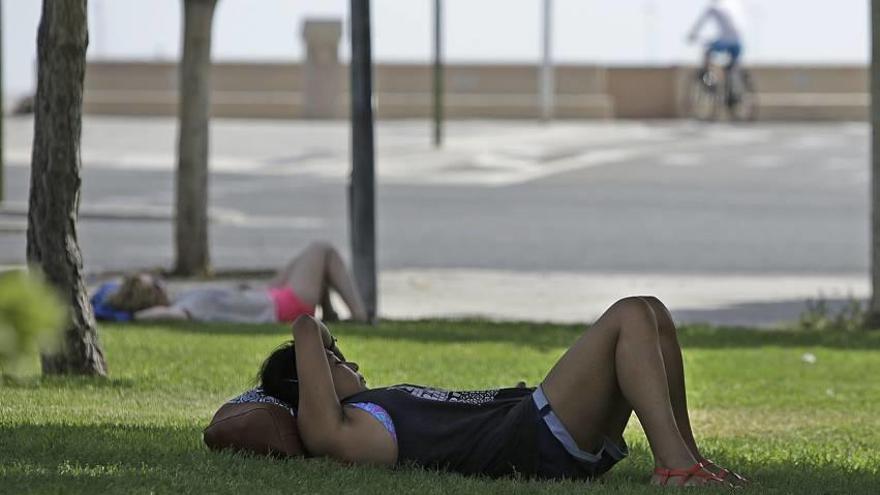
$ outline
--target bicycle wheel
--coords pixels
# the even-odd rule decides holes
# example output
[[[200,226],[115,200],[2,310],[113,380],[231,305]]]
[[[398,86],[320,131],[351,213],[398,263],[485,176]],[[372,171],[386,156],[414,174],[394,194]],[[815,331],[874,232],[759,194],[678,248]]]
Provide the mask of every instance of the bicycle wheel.
[[[758,101],[757,92],[751,75],[746,69],[738,69],[729,75],[728,83],[729,87],[726,105],[731,120],[745,122],[755,121],[758,116]]]
[[[691,118],[703,121],[712,121],[717,119],[719,107],[719,85],[715,76],[710,72],[698,70],[695,74],[691,81],[687,96],[687,115]]]

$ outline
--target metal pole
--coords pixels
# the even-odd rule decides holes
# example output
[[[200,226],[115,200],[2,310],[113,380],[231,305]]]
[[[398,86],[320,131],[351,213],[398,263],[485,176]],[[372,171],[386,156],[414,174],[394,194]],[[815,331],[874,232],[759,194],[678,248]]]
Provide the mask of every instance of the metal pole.
[[[871,0],[871,55],[870,76],[872,140],[872,147],[871,212],[871,262],[872,294],[868,309],[867,322],[871,327],[876,328],[880,327],[880,0]]]
[[[352,167],[349,189],[350,224],[353,270],[359,290],[364,300],[369,319],[375,320],[377,313],[376,241],[375,230],[374,132],[373,127],[371,35],[370,30],[370,0],[351,0],[351,61],[350,66],[351,78]]]
[[[554,99],[555,93],[555,82],[552,59],[552,0],[543,0],[542,62],[539,79],[540,96],[541,106],[541,118],[546,121],[552,120],[555,103]]]
[[[4,167],[5,163],[4,158],[4,119],[5,111],[4,102],[3,67],[3,45],[2,41],[3,35],[3,28],[2,11],[3,9],[2,0],[0,0],[0,203],[4,202],[4,193],[5,189],[4,178]]]
[[[443,124],[444,120],[443,107],[443,72],[442,49],[442,0],[434,0],[434,38],[433,93],[433,120],[434,124],[433,133],[433,143],[435,147],[441,147],[443,140]]]

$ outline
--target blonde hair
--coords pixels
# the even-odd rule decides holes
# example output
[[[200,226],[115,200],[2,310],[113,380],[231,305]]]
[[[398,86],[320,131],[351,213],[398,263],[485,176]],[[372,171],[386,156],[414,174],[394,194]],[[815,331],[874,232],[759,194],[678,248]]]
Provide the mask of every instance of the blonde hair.
[[[107,298],[107,303],[115,309],[123,311],[134,312],[157,306],[168,306],[170,302],[166,291],[155,276],[147,273],[138,273],[125,276],[119,288]],[[148,277],[152,280],[148,282],[144,279]]]

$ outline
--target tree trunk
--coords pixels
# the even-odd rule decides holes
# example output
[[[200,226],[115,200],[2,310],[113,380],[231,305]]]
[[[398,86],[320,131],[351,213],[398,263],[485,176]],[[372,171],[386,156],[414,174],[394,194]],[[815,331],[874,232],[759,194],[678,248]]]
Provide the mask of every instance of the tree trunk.
[[[872,0],[871,4],[872,42],[871,75],[871,111],[872,133],[872,185],[871,190],[872,222],[871,229],[872,233],[871,254],[872,295],[867,316],[867,323],[872,327],[880,327],[880,0]]]
[[[41,356],[43,372],[47,374],[63,374],[106,375],[106,365],[98,337],[94,318],[82,278],[82,261],[77,239],[76,225],[81,182],[80,146],[85,55],[88,41],[86,0],[44,0],[38,34],[38,80],[35,101],[34,134],[27,239],[27,259],[31,266],[41,269],[48,280],[69,303],[69,319],[60,350],[54,354]]]
[[[209,140],[210,84],[212,28],[216,0],[184,0],[183,56],[180,66],[178,164],[176,186],[176,223],[175,230],[176,252],[175,273],[188,276],[207,274],[210,269],[208,241],[208,164]]]

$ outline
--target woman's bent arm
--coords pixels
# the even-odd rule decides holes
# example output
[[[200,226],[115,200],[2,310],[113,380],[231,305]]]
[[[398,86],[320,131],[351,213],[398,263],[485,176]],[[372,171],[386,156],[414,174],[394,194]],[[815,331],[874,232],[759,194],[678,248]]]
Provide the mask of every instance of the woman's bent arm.
[[[340,360],[327,349],[334,344],[329,332],[320,322],[304,315],[296,321],[293,328],[299,385],[299,405],[297,418],[300,434],[308,451],[315,455],[321,455],[348,462],[387,465],[394,464],[397,454],[396,445],[382,425],[368,414],[358,409],[348,410],[341,405],[334,385],[331,361],[338,367]]]
[[[307,448],[311,453],[319,455],[332,455],[338,443],[343,421],[343,411],[335,390],[333,380],[324,345],[320,324],[311,317],[303,316],[296,320],[293,326],[299,389],[299,403],[297,421],[302,436]]]

